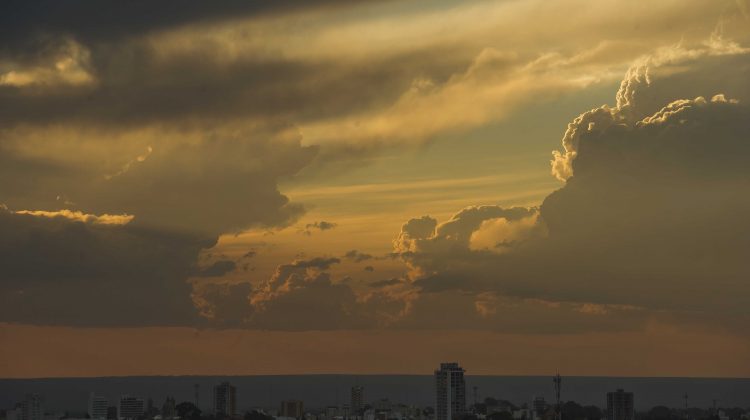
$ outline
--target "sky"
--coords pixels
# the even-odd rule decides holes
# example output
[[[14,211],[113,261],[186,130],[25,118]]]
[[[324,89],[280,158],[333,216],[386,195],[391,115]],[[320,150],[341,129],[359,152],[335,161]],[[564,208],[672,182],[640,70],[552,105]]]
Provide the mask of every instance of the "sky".
[[[114,2],[7,1],[0,5],[0,378],[136,375],[360,373],[429,374],[440,362],[458,360],[469,374],[749,377],[750,373],[750,168],[750,0],[570,0],[436,1]]]

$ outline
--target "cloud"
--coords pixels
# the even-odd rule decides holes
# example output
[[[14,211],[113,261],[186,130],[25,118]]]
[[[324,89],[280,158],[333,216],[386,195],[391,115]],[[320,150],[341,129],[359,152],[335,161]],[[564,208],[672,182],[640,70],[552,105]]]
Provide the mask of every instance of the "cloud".
[[[0,318],[7,322],[14,322],[49,325],[102,326],[191,325],[199,320],[190,301],[190,286],[186,281],[200,250],[214,245],[211,240],[186,234],[139,227],[132,223],[123,224],[101,223],[103,216],[69,214],[50,217],[50,212],[15,212],[0,208],[0,283]]]
[[[750,110],[745,101],[748,92],[747,77],[737,79],[738,73],[746,73],[747,54],[743,48],[729,54],[715,55],[682,52],[652,67],[636,67],[628,72],[617,96],[618,106],[605,106],[582,114],[571,123],[563,139],[566,152],[556,155],[552,171],[567,183],[545,199],[539,209],[516,209],[515,216],[498,207],[464,209],[442,224],[428,216],[407,221],[394,243],[394,249],[411,268],[409,280],[418,293],[410,295],[409,308],[401,325],[424,325],[432,318],[458,328],[459,320],[499,329],[516,328],[505,321],[509,317],[528,331],[622,328],[643,328],[650,322],[663,322],[690,328],[721,328],[741,334],[750,323],[741,297],[750,292],[750,283],[744,280],[750,275],[742,257],[750,250],[750,226],[743,215],[750,211],[748,158],[750,151],[746,133],[750,132]],[[706,71],[719,71],[721,63],[731,63],[724,77],[703,78]],[[674,97],[683,85],[688,92],[713,91],[709,96]],[[722,87],[740,86],[733,90],[717,91],[705,84],[713,80]],[[453,309],[451,313],[439,313],[439,307]]]
[[[337,226],[337,224],[332,222],[320,221],[321,222],[316,222],[309,224],[305,225],[307,229],[313,228],[318,229],[322,231],[332,229]]]
[[[237,268],[237,264],[233,261],[229,260],[221,260],[215,262],[209,266],[205,268],[199,270],[195,275],[199,277],[220,277],[235,270]]]
[[[729,91],[741,99],[750,99],[750,93],[746,84],[736,82],[744,77],[742,67],[737,69],[732,62],[744,63],[749,50],[731,41],[714,36],[700,48],[687,48],[677,47],[663,48],[650,55],[642,57],[627,72],[616,95],[616,104],[613,108],[605,105],[582,114],[569,124],[562,141],[564,152],[553,151],[552,172],[559,180],[565,180],[572,175],[572,162],[576,156],[581,136],[593,131],[600,132],[614,125],[634,125],[657,112],[665,105],[673,101],[702,95],[710,97],[722,91]],[[721,70],[727,75],[721,80],[713,80],[717,65],[727,69]],[[659,78],[668,78],[670,82],[660,83]],[[707,85],[714,90],[709,92]]]
[[[469,248],[473,250],[488,250],[500,253],[511,250],[532,239],[546,236],[546,232],[544,224],[538,222],[538,213],[534,213],[521,219],[514,220],[510,220],[506,218],[494,218],[483,221],[479,227],[473,230],[470,239]]]
[[[248,283],[233,284],[208,282],[194,282],[191,295],[192,302],[202,319],[203,323],[212,327],[234,328],[245,327],[252,313],[252,308],[249,303],[248,296],[253,287]]]
[[[287,226],[304,213],[304,208],[278,192],[277,179],[294,174],[311,161],[317,153],[317,148],[301,146],[298,131],[282,127],[251,132],[228,133],[224,131],[184,134],[165,134],[152,146],[140,146],[145,141],[136,133],[93,132],[104,137],[84,147],[90,154],[61,153],[82,146],[79,139],[88,137],[65,129],[44,129],[40,132],[16,131],[0,140],[0,159],[9,162],[0,169],[3,179],[33,179],[19,183],[0,182],[0,195],[9,207],[42,209],[60,206],[55,197],[62,195],[75,204],[76,210],[86,213],[131,214],[138,225],[193,232],[212,236],[253,227]],[[102,165],[107,162],[116,162],[107,143],[119,138],[132,151],[123,158],[123,164]],[[150,137],[159,132],[147,130],[144,136],[151,145]]]
[[[433,234],[437,225],[437,220],[429,216],[421,216],[423,217],[410,219],[402,227],[398,237],[394,242],[394,248],[399,252],[408,252],[417,247],[418,241],[430,238]]]
[[[391,286],[401,284],[402,280],[395,278],[391,278],[393,279],[375,281],[369,284],[369,287],[375,288],[379,288]]]
[[[342,261],[338,258],[334,257],[316,257],[309,260],[297,260],[289,265],[292,268],[300,268],[307,269],[311,268],[321,270],[325,270],[329,269],[332,265],[340,263]]]
[[[35,88],[62,85],[77,86],[85,87],[96,82],[95,78],[90,71],[90,51],[80,44],[71,39],[66,39],[63,43],[58,43],[53,51],[44,57],[44,61],[39,62],[0,73],[0,87],[4,85],[19,88]]]
[[[254,327],[286,330],[333,329],[361,328],[371,326],[372,322],[362,312],[355,294],[348,285],[341,283],[333,283],[327,269],[341,261],[337,258],[328,258],[318,257],[308,260],[297,260],[292,263],[278,266],[274,275],[263,284],[253,289],[250,294],[250,303],[252,307],[252,314],[248,323]]]
[[[305,225],[305,228],[302,233],[309,236],[312,235],[312,230],[315,229],[322,231],[330,230],[338,226],[336,223],[324,221],[318,221],[320,222],[309,223]]]
[[[22,1],[11,1],[5,4],[0,23],[3,37],[9,41],[9,46],[14,46],[24,40],[34,39],[42,34],[52,37],[62,35],[68,35],[89,43],[120,40],[146,33],[160,32],[174,27],[189,24],[222,21],[230,19],[286,13],[309,8],[330,8],[344,2],[333,0],[319,0],[301,4],[297,2],[282,0],[270,4],[232,1],[219,5],[207,5],[200,1],[174,2],[166,2],[156,7],[152,6],[146,7],[138,4],[105,6],[93,0],[83,0],[70,4],[62,5],[54,1],[43,1],[40,7],[33,7]],[[96,22],[92,22],[92,16],[99,18]],[[28,22],[37,22],[32,27]]]
[[[85,223],[109,225],[124,225],[129,223],[133,220],[134,216],[125,214],[116,215],[106,214],[99,215],[89,214],[85,214],[79,211],[72,211],[65,209],[55,211],[27,210],[20,210],[13,212],[17,214],[23,214],[41,217],[54,218],[64,218],[73,221],[77,221]]]
[[[539,207],[469,206],[442,222],[431,216],[413,218],[404,223],[393,244],[394,256],[407,264],[408,272],[402,276],[369,284],[362,290],[355,281],[337,281],[331,271],[342,259],[324,256],[279,265],[273,275],[240,298],[230,291],[236,286],[222,286],[205,294],[209,310],[200,310],[208,318],[217,313],[233,314],[243,327],[281,329],[415,328],[461,328],[533,333],[640,330],[655,322],[698,328],[724,328],[736,332],[749,325],[743,297],[749,292],[744,257],[750,247],[750,227],[744,217],[750,209],[746,192],[750,179],[746,164],[750,151],[746,138],[750,111],[745,103],[746,87],[719,92],[706,85],[705,72],[719,68],[718,63],[738,63],[748,59],[745,52],[713,55],[681,53],[652,67],[637,66],[627,73],[613,107],[605,106],[583,114],[572,122],[563,140],[565,150],[555,162],[566,185],[549,195]],[[370,259],[355,249],[344,254],[343,259],[358,262]],[[681,86],[687,91],[712,91],[711,95],[680,98]],[[738,70],[733,65],[727,78],[734,79]],[[734,86],[722,78],[721,87]]]
[[[374,258],[371,254],[363,253],[357,250],[351,250],[347,252],[346,252],[343,257],[344,258],[351,260],[358,263],[360,262],[369,260]]]
[[[746,271],[736,265],[746,248],[742,238],[747,151],[739,140],[747,130],[747,50],[716,33],[705,44],[683,28],[706,34],[723,11],[712,1],[700,1],[688,9],[676,0],[626,11],[608,4],[586,5],[588,13],[575,22],[558,18],[581,4],[574,0],[549,5],[535,2],[472,3],[405,14],[391,4],[351,5],[337,2],[252,4],[237,2],[208,7],[202,3],[161,6],[145,20],[141,5],[110,8],[86,1],[30,7],[24,1],[4,4],[0,17],[0,151],[0,201],[18,212],[2,211],[3,233],[3,321],[114,325],[191,324],[199,314],[212,323],[264,328],[361,328],[377,325],[436,325],[433,309],[448,303],[452,292],[461,291],[455,308],[472,311],[469,318],[456,315],[445,322],[511,326],[509,319],[525,314],[577,321],[581,316],[614,316],[630,307],[696,313],[714,308],[695,298],[701,293],[725,303],[716,316],[739,312]],[[279,190],[278,183],[320,166],[358,166],[385,147],[419,144],[441,134],[480,127],[524,111],[524,106],[618,79],[626,63],[655,48],[658,52],[640,60],[627,74],[613,104],[583,114],[569,125],[552,171],[567,184],[538,207],[469,206],[443,223],[429,216],[408,220],[394,242],[394,255],[409,265],[403,281],[364,292],[329,272],[341,259],[319,258],[279,265],[275,274],[260,283],[223,283],[222,275],[236,272],[236,261],[220,261],[202,271],[196,267],[197,255],[221,236],[250,228],[277,229],[295,224],[306,210]],[[747,38],[746,21],[739,9],[726,13],[727,31]],[[342,257],[355,262],[369,260],[371,255],[356,252]],[[305,228],[327,230],[335,224],[321,220]],[[709,275],[720,287],[711,290],[704,282]],[[646,285],[669,285],[650,295]],[[548,52],[549,39],[559,40],[557,51]],[[662,300],[667,292],[675,295],[672,306]],[[685,35],[680,47],[669,45]],[[537,309],[509,309],[528,304]]]

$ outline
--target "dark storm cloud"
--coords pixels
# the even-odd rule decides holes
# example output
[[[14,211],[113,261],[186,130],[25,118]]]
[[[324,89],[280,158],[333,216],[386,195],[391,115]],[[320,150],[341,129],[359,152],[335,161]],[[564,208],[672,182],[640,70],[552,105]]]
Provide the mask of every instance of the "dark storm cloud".
[[[5,304],[0,320],[39,324],[99,325],[195,325],[198,313],[191,303],[188,277],[196,274],[195,263],[200,250],[213,246],[219,235],[253,226],[275,227],[288,225],[304,212],[303,206],[292,203],[277,190],[276,179],[298,170],[316,154],[316,147],[302,147],[294,131],[290,136],[273,133],[234,136],[212,135],[193,137],[181,145],[182,139],[164,141],[110,170],[95,166],[80,166],[48,159],[24,156],[13,151],[0,149],[0,160],[9,164],[0,166],[0,196],[12,210],[49,211],[70,208],[96,214],[130,214],[134,219],[126,226],[104,227],[57,219],[7,214],[3,216],[3,258],[13,258],[0,265],[0,279]],[[219,276],[231,268],[224,262],[197,275]],[[316,261],[324,265],[332,262]]]
[[[190,325],[197,321],[195,310],[189,302],[191,289],[185,281],[200,250],[213,245],[213,239],[128,225],[105,225],[75,221],[65,217],[48,217],[14,213],[4,208],[0,208],[0,286],[0,317],[2,321],[54,325],[97,326]]]
[[[34,37],[39,35],[54,36],[72,36],[86,43],[114,41],[146,33],[163,30],[186,24],[234,19],[264,14],[286,12],[308,8],[332,6],[339,4],[350,4],[350,1],[330,0],[305,1],[281,0],[271,2],[231,0],[214,3],[192,0],[183,1],[171,0],[158,2],[140,1],[126,2],[86,0],[78,0],[62,2],[47,0],[32,2],[11,0],[5,1],[0,6],[0,38],[4,39],[3,49],[13,51],[19,46],[26,48],[33,45]]]
[[[188,53],[165,55],[156,50],[149,39],[138,38],[114,44],[87,46],[56,40],[41,52],[36,64],[55,69],[57,61],[73,55],[92,82],[79,85],[51,84],[32,87],[0,86],[0,122],[7,126],[23,123],[41,124],[60,123],[94,124],[121,127],[157,123],[183,124],[202,120],[205,124],[248,118],[265,121],[277,121],[298,123],[381,107],[393,102],[412,85],[414,74],[426,74],[437,80],[445,79],[466,65],[468,58],[463,55],[450,59],[441,58],[451,53],[447,50],[414,51],[393,56],[373,57],[368,61],[350,61],[319,59],[282,58],[280,53],[269,57],[256,53],[247,53],[228,61],[215,51],[228,47],[224,45],[198,45]],[[23,70],[26,66],[16,63]]]
[[[279,192],[276,183],[278,178],[295,173],[317,155],[317,147],[301,147],[299,135],[292,129],[288,134],[265,132],[234,135],[210,134],[188,144],[180,145],[181,139],[160,143],[113,175],[102,173],[104,168],[91,168],[31,160],[0,150],[0,159],[14,163],[0,168],[0,189],[0,196],[9,207],[15,209],[56,209],[66,205],[57,199],[62,195],[83,211],[91,213],[126,213],[136,215],[135,224],[212,235],[233,232],[252,226],[285,226],[305,212],[301,205],[289,202],[288,198]]]

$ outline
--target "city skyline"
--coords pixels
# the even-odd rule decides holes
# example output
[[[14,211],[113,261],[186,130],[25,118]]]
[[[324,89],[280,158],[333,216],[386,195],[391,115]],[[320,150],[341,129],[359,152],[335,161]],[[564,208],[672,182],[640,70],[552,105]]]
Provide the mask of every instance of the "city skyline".
[[[717,405],[717,399],[712,399],[712,406],[706,410],[688,404],[688,393],[684,394],[684,409],[659,405],[647,411],[636,410],[634,393],[620,388],[606,393],[605,404],[581,405],[570,399],[560,401],[561,375],[552,376],[556,402],[549,403],[537,394],[521,403],[488,396],[480,400],[478,396],[479,388],[473,385],[474,402],[468,404],[464,377],[465,370],[456,362],[443,362],[433,374],[433,405],[423,406],[376,397],[366,402],[363,398],[365,387],[361,385],[352,385],[352,404],[337,404],[305,410],[304,401],[297,399],[283,399],[278,409],[256,406],[245,410],[243,415],[236,410],[237,388],[234,383],[225,380],[214,385],[212,394],[213,408],[208,414],[200,408],[196,387],[196,402],[184,401],[177,404],[175,398],[168,394],[161,409],[151,396],[147,398],[125,394],[120,395],[116,406],[108,406],[106,398],[93,391],[89,393],[88,415],[82,418],[121,420],[205,419],[212,420],[230,419],[287,420],[446,420],[456,419],[467,420],[644,420],[674,420],[681,418],[688,420],[738,420],[747,418],[750,411],[739,407]],[[28,393],[12,408],[0,410],[0,417],[6,420],[42,420],[77,419],[75,411],[66,410],[62,415],[45,409],[44,396],[36,393]],[[101,410],[103,405],[104,417],[91,414]],[[355,402],[362,407],[355,408]]]
[[[475,375],[750,378],[750,138],[750,0],[333,0],[112,2],[97,0],[7,0],[0,3],[0,361],[0,378],[358,374],[422,375],[453,359]],[[219,412],[233,411],[228,396]]]
[[[18,380],[10,388],[0,380],[0,411],[32,395],[50,412],[64,412],[88,414],[91,419],[92,407],[100,406],[109,418],[123,411],[123,403],[131,410],[151,413],[184,412],[186,404],[199,410],[206,416],[230,417],[217,408],[217,400],[224,401],[221,405],[227,406],[225,398],[230,394],[236,415],[255,409],[279,413],[288,412],[322,412],[335,406],[348,415],[354,415],[364,409],[379,409],[396,404],[429,408],[431,417],[437,418],[441,404],[446,404],[447,377],[439,372],[456,372],[451,398],[456,401],[451,416],[458,419],[475,413],[477,404],[493,405],[495,411],[518,410],[530,420],[540,416],[556,416],[556,390],[550,377],[506,377],[468,376],[465,383],[460,380],[463,370],[454,363],[442,363],[433,375],[387,376],[315,375],[292,376],[228,377],[169,377]],[[683,378],[603,378],[563,377],[561,407],[572,401],[582,405],[599,407],[601,419],[634,410],[642,414],[653,407],[666,406],[675,410],[692,409],[708,411],[723,408],[743,407],[749,404],[750,380]],[[350,398],[355,392],[362,396],[362,408],[357,409]],[[471,396],[455,391],[471,389]],[[640,397],[634,400],[633,393]]]

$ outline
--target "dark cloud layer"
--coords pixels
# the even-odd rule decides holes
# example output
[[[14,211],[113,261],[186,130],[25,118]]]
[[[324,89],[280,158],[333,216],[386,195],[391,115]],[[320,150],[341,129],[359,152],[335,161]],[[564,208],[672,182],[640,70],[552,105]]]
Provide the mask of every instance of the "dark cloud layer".
[[[0,209],[0,266],[3,270],[0,285],[0,318],[7,322],[86,326],[112,325],[125,326],[154,325],[185,325],[198,321],[195,310],[190,303],[190,286],[185,280],[193,269],[193,265],[200,249],[214,245],[212,240],[190,235],[126,225],[104,225],[74,221],[64,217],[45,217],[13,213],[6,209]]]
[[[292,130],[285,133],[245,133],[234,136],[210,134],[194,143],[180,144],[179,140],[149,146],[149,152],[111,174],[101,167],[81,167],[31,160],[0,149],[0,159],[12,164],[0,168],[0,180],[0,194],[5,204],[14,209],[56,209],[67,204],[60,202],[59,197],[64,196],[82,211],[92,213],[126,213],[136,215],[135,224],[213,236],[253,226],[282,226],[290,223],[305,212],[300,205],[291,203],[277,189],[276,180],[295,173],[315,156],[318,148],[301,146],[299,135]]]
[[[449,45],[348,59],[290,57],[279,51],[251,51],[226,59],[219,50],[232,42],[204,40],[183,52],[159,36],[194,25],[311,8],[343,6],[350,2],[197,2],[123,3],[81,1],[5,2],[0,6],[0,193],[0,252],[0,320],[35,324],[92,325],[208,325],[289,330],[370,328],[383,325],[405,328],[472,328],[533,332],[616,330],[641,327],[650,319],[707,323],[737,330],[748,327],[747,301],[750,274],[744,260],[750,251],[750,171],[750,121],[747,52],[730,42],[686,57],[659,57],[628,72],[613,107],[604,106],[582,114],[569,125],[562,152],[555,155],[553,171],[566,185],[546,198],[540,207],[469,206],[442,224],[429,215],[408,220],[394,242],[394,257],[406,262],[408,275],[370,283],[358,291],[355,281],[336,279],[330,269],[342,262],[380,261],[379,257],[353,250],[340,257],[320,257],[279,265],[274,275],[260,283],[222,283],[220,277],[237,271],[238,261],[222,260],[202,269],[195,265],[201,251],[215,244],[219,236],[252,227],[277,228],[296,223],[306,210],[280,192],[277,183],[322,166],[357,166],[386,138],[360,144],[351,139],[323,150],[305,145],[296,124],[331,120],[400,103],[415,106],[432,94],[448,103],[455,97],[437,95],[443,86],[460,90],[462,79],[474,87],[463,94],[482,93],[482,81],[505,77],[513,58],[487,49],[472,65],[470,47]],[[305,232],[331,230],[336,223],[321,221],[305,225]],[[113,214],[126,218],[111,225],[102,222]],[[374,263],[358,273],[367,276],[380,267]]]
[[[71,36],[88,43],[113,41],[155,31],[164,30],[181,25],[247,17],[256,15],[291,11],[307,8],[323,7],[349,3],[337,0],[322,0],[302,2],[285,0],[271,2],[231,0],[213,4],[195,0],[154,2],[142,1],[124,3],[113,1],[77,0],[63,3],[51,0],[32,3],[12,0],[3,2],[0,8],[0,37],[8,41],[3,44],[6,50],[15,50],[32,46],[35,37],[46,36],[50,37]]]

